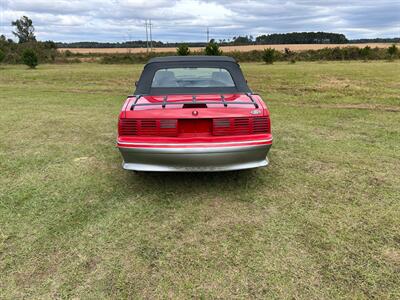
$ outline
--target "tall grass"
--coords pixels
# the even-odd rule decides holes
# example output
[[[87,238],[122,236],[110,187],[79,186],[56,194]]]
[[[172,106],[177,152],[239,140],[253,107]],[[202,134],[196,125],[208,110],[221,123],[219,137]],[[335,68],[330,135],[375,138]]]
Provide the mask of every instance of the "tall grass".
[[[400,299],[400,143],[400,62],[371,61],[367,63],[353,61],[346,63],[336,62],[287,64],[241,63],[242,68],[250,87],[262,96],[271,111],[274,145],[269,153],[270,167],[240,172],[168,174],[135,174],[121,169],[121,157],[115,146],[118,113],[127,94],[131,92],[144,65],[111,65],[88,63],[63,65],[43,64],[28,72],[22,65],[1,65],[0,74],[0,299],[336,299]]]

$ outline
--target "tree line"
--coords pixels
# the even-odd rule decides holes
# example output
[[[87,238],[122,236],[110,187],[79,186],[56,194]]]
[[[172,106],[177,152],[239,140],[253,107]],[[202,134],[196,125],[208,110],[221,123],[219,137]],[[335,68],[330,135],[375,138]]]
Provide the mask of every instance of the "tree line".
[[[285,33],[264,35],[258,36],[255,40],[256,44],[345,44],[349,42],[349,41],[344,34],[335,33],[319,32],[294,32],[290,33]]]
[[[289,33],[262,35],[255,37],[247,35],[248,36],[235,36],[231,39],[222,39],[218,41],[214,39],[210,40],[211,43],[217,43],[223,46],[236,45],[275,44],[319,44],[323,43],[328,44],[344,44],[349,42],[345,35],[337,33],[317,32],[292,32],[294,33]],[[57,47],[62,48],[143,48],[147,47],[147,42],[142,40],[135,40],[137,41],[116,42],[114,43],[90,42],[56,43]],[[163,42],[159,41],[153,41],[153,46],[158,48],[169,47],[177,47],[180,43]],[[205,47],[208,43],[194,42],[187,42],[186,44],[190,47]]]
[[[345,35],[337,33],[317,32],[292,32],[294,33],[289,33],[262,35],[254,37],[250,35],[242,36],[235,36],[231,39],[210,40],[211,43],[215,42],[222,46],[251,45],[262,45],[285,44],[336,44],[359,43],[400,43],[400,38],[387,38],[365,39],[355,39],[351,40],[347,39]],[[147,42],[143,40],[134,40],[136,41],[116,42],[73,42],[69,43],[65,42],[57,42],[56,45],[59,48],[147,48]],[[183,43],[173,42],[153,41],[153,47],[160,48],[166,48],[177,47]],[[185,44],[191,47],[204,47],[208,44],[204,42],[186,42]]]
[[[177,47],[176,52],[127,54],[83,54],[73,53],[68,50],[62,53],[56,50],[59,44],[49,41],[42,42],[36,40],[35,31],[32,20],[25,16],[11,23],[15,28],[14,35],[19,39],[17,44],[11,39],[7,39],[4,35],[0,35],[0,62],[15,63],[24,63],[33,69],[39,63],[63,63],[80,62],[82,58],[96,58],[104,63],[143,63],[153,56],[172,55],[223,55],[220,45],[275,44],[289,44],[322,43],[345,44],[349,41],[343,34],[318,32],[310,32],[262,35],[255,38],[251,36],[241,36],[235,37],[231,40],[220,40],[219,43],[212,39],[209,43],[171,43],[153,42],[154,47]],[[294,62],[299,61],[334,60],[353,60],[396,59],[400,56],[397,46],[394,44],[387,49],[366,47],[362,48],[356,47],[345,47],[327,48],[316,50],[306,50],[293,52],[287,47],[283,53],[270,48],[245,52],[236,51],[224,53],[235,58],[239,61],[262,61],[269,63],[278,60]],[[132,41],[123,43],[99,43],[95,42],[67,43],[62,43],[63,46],[92,48],[135,47],[147,47],[147,41]],[[202,51],[191,52],[189,47],[205,47]]]
[[[56,46],[59,48],[147,48],[147,42],[143,40],[134,40],[136,41],[116,42],[92,42],[88,41],[78,42],[56,42]],[[168,42],[156,41],[152,41],[153,47],[156,48],[174,47],[178,47],[181,43],[173,42],[175,43]],[[202,47],[206,45],[206,43],[197,42],[199,43],[193,43],[186,43],[193,47]]]

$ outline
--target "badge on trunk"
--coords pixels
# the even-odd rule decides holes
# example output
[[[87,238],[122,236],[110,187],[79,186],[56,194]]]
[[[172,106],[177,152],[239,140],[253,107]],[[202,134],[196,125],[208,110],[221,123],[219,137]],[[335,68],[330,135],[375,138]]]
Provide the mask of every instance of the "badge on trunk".
[[[254,115],[258,115],[261,114],[261,110],[257,109],[253,110],[250,112],[250,113]]]
[[[198,111],[194,110],[193,112],[192,110],[192,115],[195,116],[199,115],[198,114]]]

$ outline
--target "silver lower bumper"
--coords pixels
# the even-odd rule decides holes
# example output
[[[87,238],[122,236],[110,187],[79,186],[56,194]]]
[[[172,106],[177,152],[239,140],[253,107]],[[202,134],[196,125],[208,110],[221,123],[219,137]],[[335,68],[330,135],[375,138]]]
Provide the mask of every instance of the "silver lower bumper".
[[[204,172],[225,171],[245,169],[267,166],[268,162],[266,155],[272,145],[254,145],[252,146],[218,147],[212,148],[130,148],[118,147],[124,159],[123,168],[127,170],[141,171],[176,172]]]

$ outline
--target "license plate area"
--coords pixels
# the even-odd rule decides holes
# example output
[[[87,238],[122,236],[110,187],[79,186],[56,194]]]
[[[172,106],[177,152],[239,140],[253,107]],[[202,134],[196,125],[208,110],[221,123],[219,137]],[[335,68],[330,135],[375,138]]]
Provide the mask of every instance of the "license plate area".
[[[212,119],[182,119],[178,120],[178,125],[179,135],[202,136],[208,136],[212,134]]]

